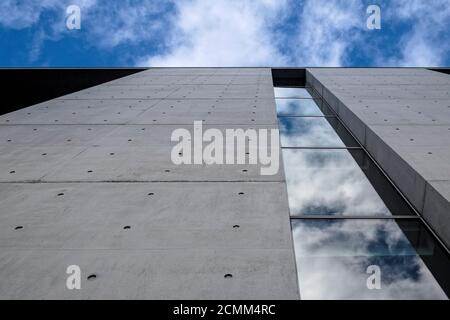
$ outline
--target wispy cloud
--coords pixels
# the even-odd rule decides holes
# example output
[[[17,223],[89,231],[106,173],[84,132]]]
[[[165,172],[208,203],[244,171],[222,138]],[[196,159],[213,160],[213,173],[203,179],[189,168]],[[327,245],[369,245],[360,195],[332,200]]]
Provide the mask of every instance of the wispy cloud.
[[[409,26],[409,29],[401,35],[399,43],[400,51],[399,57],[390,58],[382,55],[378,58],[379,63],[386,63],[393,66],[438,66],[449,62],[450,48],[449,36],[448,32],[450,28],[450,4],[448,0],[427,1],[415,0],[401,0],[390,3],[391,7],[387,11],[387,17],[391,22],[403,23]]]
[[[346,64],[346,60],[349,48],[361,38],[361,33],[365,25],[365,9],[361,1],[346,1],[308,0],[303,3],[304,5],[300,14],[299,23],[295,33],[290,40],[292,44],[292,62],[297,65],[316,66],[340,66]]]
[[[243,66],[280,65],[286,63],[286,59],[273,44],[273,35],[270,29],[271,24],[275,22],[287,7],[288,2],[275,0],[255,1],[227,0],[209,1],[194,0],[177,2],[177,15],[171,21],[174,27],[167,39],[168,47],[168,52],[156,56],[150,55],[141,59],[139,63],[152,66]]]
[[[135,65],[157,66],[391,66],[436,66],[450,63],[450,44],[448,31],[450,27],[450,7],[447,0],[427,1],[414,0],[378,1],[382,9],[382,30],[370,31],[366,29],[366,15],[367,0],[218,0],[214,1],[194,0],[159,1],[153,0],[129,0],[117,1],[95,0],[29,0],[25,1],[3,0],[0,12],[0,32],[23,31],[23,50],[29,51],[29,59],[36,62],[44,60],[50,61],[59,54],[58,50],[46,51],[46,43],[75,38],[77,48],[96,49],[97,55],[88,56],[90,66],[101,60],[103,55],[113,53],[118,62],[125,56]],[[78,4],[82,9],[82,31],[77,33],[65,29],[65,8],[70,4]]]
[[[20,29],[28,28],[34,26],[39,23],[44,13],[51,11],[51,12],[58,13],[58,16],[64,18],[66,8],[71,4],[75,4],[84,9],[94,6],[97,2],[96,0],[29,0],[25,1],[9,0],[2,0],[2,7],[0,11],[0,26],[5,28]],[[52,21],[57,23],[60,21]]]
[[[113,48],[122,44],[129,44],[155,42],[161,39],[164,33],[170,32],[170,25],[168,20],[172,17],[171,12],[172,3],[167,1],[153,1],[149,0],[141,1],[128,0],[118,1],[105,1],[103,0],[96,5],[85,12],[84,16],[84,28],[86,31],[89,42],[101,47],[108,48]]]
[[[53,10],[60,7],[62,1],[54,0],[30,1],[2,0],[2,7],[0,11],[0,26],[15,29],[21,29],[29,27],[38,22],[43,12],[47,10]]]

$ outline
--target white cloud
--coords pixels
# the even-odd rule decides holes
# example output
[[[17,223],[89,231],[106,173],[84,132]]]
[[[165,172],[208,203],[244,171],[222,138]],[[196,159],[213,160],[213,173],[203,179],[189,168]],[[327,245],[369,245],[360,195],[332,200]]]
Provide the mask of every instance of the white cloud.
[[[172,21],[174,30],[169,36],[168,43],[169,49],[167,53],[155,56],[143,57],[137,64],[155,66],[246,66],[283,65],[288,61],[273,44],[273,39],[275,35],[270,32],[271,25],[277,22],[284,10],[288,9],[286,1],[256,1],[226,0],[210,1],[194,0],[177,2],[177,10],[178,14]]]
[[[33,63],[39,59],[45,41],[56,41],[62,38],[68,31],[65,24],[66,8],[71,4],[79,5],[82,10],[87,10],[96,4],[96,0],[31,0],[19,2],[15,0],[4,0],[2,10],[0,12],[0,26],[7,28],[18,30],[28,28],[33,28],[34,32],[31,42],[24,45],[28,45],[28,58],[29,62]],[[41,21],[42,14],[52,12],[52,20],[48,23]]]
[[[166,9],[168,2],[161,2],[148,0],[139,2],[129,0],[125,1],[108,1],[100,3],[92,10],[86,11],[85,20],[85,26],[88,36],[89,42],[97,46],[107,48],[112,48],[122,44],[133,44],[139,42],[148,42],[155,41],[159,33],[170,31],[165,21],[171,16]]]
[[[362,171],[349,153],[344,150],[321,151],[307,150],[283,150],[283,157],[285,168],[295,168],[295,170],[290,170],[286,176],[290,211],[295,214],[314,214],[371,215],[375,214],[390,215],[389,211]],[[283,145],[293,146],[298,145],[308,146],[312,145],[327,146],[341,146],[332,138],[330,133],[323,135],[317,127],[312,126],[297,139],[301,143],[291,144],[296,139],[287,135],[281,139]],[[327,192],[322,190],[333,190],[333,192]]]
[[[415,0],[381,1],[382,15],[382,31],[377,31],[381,38],[371,43],[372,33],[365,28],[366,6],[362,0],[261,0],[257,1],[235,0],[178,0],[162,2],[153,0],[137,1],[129,0],[117,1],[95,0],[29,0],[25,1],[3,0],[0,15],[0,27],[14,29],[35,28],[34,39],[26,45],[30,46],[30,60],[35,61],[40,58],[41,49],[46,41],[57,41],[63,37],[79,37],[80,46],[93,46],[101,50],[111,50],[121,45],[133,45],[125,54],[139,65],[163,66],[355,66],[355,51],[361,60],[377,66],[430,66],[446,64],[450,52],[450,45],[447,40],[450,16],[450,7],[447,0],[428,2]],[[82,33],[71,33],[64,27],[65,9],[70,4],[78,4],[82,9]],[[396,27],[400,22],[413,27],[394,30],[403,33],[397,42],[388,36],[387,43],[381,43],[385,30]],[[43,13],[51,12],[51,19],[42,19]],[[168,9],[172,4],[176,10]],[[150,48],[146,55],[144,48]]]
[[[57,13],[58,17],[65,17],[65,9],[71,4],[79,5],[82,9],[92,7],[96,2],[96,0],[28,0],[24,1],[10,0],[2,0],[2,7],[0,11],[0,26],[15,29],[22,29],[32,27],[38,23],[43,13],[47,11],[52,11]]]
[[[361,1],[346,1],[308,0],[304,2],[304,4],[299,24],[296,35],[289,40],[292,44],[293,48],[293,60],[294,64],[304,66],[340,66],[345,64],[346,52],[360,37],[360,33],[365,25],[365,9],[362,5]]]
[[[448,0],[427,1],[415,0],[399,0],[391,3],[386,11],[387,15],[386,17],[393,22],[402,22],[411,24],[411,30],[403,34],[400,41],[400,47],[401,49],[399,57],[388,57],[381,55],[377,60],[377,65],[404,66],[436,66],[443,65],[450,52],[450,46],[448,42],[448,35],[450,16],[450,6]]]
[[[309,66],[340,66],[344,64],[347,50],[359,37],[358,33],[365,24],[365,9],[359,0],[347,1],[305,0],[298,13],[292,12],[294,1],[228,1],[222,0],[213,2],[197,0],[180,2],[177,9],[179,14],[172,20],[175,26],[168,41],[168,52],[158,55],[144,57],[138,61],[138,65],[161,66],[269,66],[286,65]],[[275,24],[282,25],[288,15],[299,15],[299,22],[291,34],[284,33],[283,28],[274,28]],[[282,51],[280,47],[286,48],[287,52]]]
[[[238,1],[217,1],[213,3],[199,0],[179,2],[177,6],[178,14],[172,19],[173,29],[166,39],[167,52],[156,55],[149,55],[138,60],[138,65],[161,66],[265,66],[289,65],[300,66],[351,66],[355,64],[353,51],[359,52],[363,61],[367,59],[371,65],[388,66],[419,66],[442,65],[449,53],[449,45],[443,42],[443,33],[447,31],[450,14],[447,0],[428,2],[413,0],[388,1],[382,5],[382,28],[394,27],[401,22],[407,22],[413,26],[411,32],[400,28],[397,32],[405,32],[399,42],[388,43],[378,42],[371,44],[373,32],[366,29],[366,5],[360,0],[333,1],[325,0],[304,0],[298,8],[299,12],[292,12],[295,2],[286,0],[279,2],[262,1],[256,2]],[[272,28],[277,24],[283,24],[287,15],[298,15],[297,26],[290,26],[289,31]],[[386,48],[400,48],[390,51]],[[383,35],[383,29],[377,33]]]
[[[2,0],[2,7],[0,11],[0,25],[4,27],[16,29],[21,29],[29,27],[39,21],[41,15],[43,11],[60,7],[60,1],[56,0],[28,1],[19,2],[15,0]]]

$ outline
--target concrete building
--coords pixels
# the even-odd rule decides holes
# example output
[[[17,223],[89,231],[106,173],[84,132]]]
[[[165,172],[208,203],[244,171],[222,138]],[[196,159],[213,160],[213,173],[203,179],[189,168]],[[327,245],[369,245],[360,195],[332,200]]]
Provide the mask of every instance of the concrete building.
[[[450,293],[449,259],[450,225],[450,75],[429,69],[342,69],[334,68],[282,69],[260,68],[155,68],[138,70],[86,85],[90,87],[60,96],[54,92],[52,99],[0,115],[0,299],[353,299],[446,299]],[[171,134],[178,128],[193,130],[193,121],[202,121],[204,129],[280,129],[281,159],[280,170],[274,175],[260,175],[261,164],[206,164],[176,165],[171,160],[173,145]],[[81,273],[81,289],[67,289],[75,274],[68,266],[79,266]]]

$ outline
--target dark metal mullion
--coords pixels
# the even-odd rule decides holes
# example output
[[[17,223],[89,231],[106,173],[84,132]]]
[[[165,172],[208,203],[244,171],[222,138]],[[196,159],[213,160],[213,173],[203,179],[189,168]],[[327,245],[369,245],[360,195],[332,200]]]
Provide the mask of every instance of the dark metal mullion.
[[[272,87],[277,88],[301,88],[306,89],[310,88],[313,89],[313,87],[311,86],[302,85],[304,86],[287,85],[279,85],[275,86],[275,85]]]
[[[285,99],[296,100],[294,99],[303,100],[321,100],[321,98],[317,97],[275,97],[275,101],[277,99]]]
[[[293,117],[300,118],[337,118],[336,116],[332,115],[277,115],[277,118],[289,118]]]
[[[361,220],[365,219],[372,220],[383,219],[387,220],[398,219],[404,219],[419,220],[421,219],[417,216],[411,215],[402,215],[380,216],[368,215],[370,216],[362,215],[357,215],[347,216],[339,215],[341,216],[321,215],[294,215],[290,216],[291,221],[292,220],[312,220],[316,219],[329,220],[336,219],[334,220],[357,219]]]
[[[332,149],[341,150],[362,150],[362,148],[360,147],[327,147],[329,146],[321,147],[316,147],[310,146],[300,147],[282,146],[281,145],[281,149],[309,149],[328,150],[334,150]]]

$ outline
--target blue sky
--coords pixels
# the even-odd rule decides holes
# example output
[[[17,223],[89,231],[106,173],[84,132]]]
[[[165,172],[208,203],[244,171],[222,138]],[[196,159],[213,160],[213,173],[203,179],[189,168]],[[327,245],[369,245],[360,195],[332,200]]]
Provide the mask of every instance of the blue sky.
[[[382,1],[348,0],[262,0],[258,1],[232,0],[181,0],[175,1],[86,0],[2,0],[0,7],[0,67],[32,67],[171,66],[450,66],[450,0],[423,1],[413,0]],[[66,7],[76,3],[81,9],[81,30],[68,30],[66,26]],[[370,30],[366,28],[367,8],[371,3],[381,7],[381,30]]]

